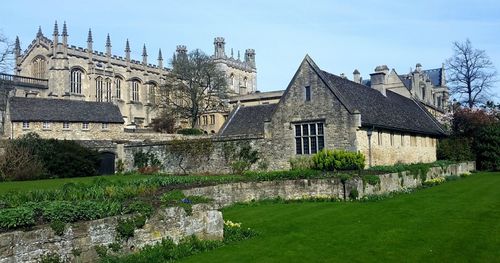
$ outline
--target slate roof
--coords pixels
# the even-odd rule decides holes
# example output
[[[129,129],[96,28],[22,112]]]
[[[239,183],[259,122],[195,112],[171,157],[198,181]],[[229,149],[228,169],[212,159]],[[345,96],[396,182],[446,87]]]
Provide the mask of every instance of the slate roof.
[[[81,101],[62,99],[31,98],[19,97],[13,97],[9,99],[9,109],[11,121],[40,121],[63,122],[92,122],[115,123],[124,123],[122,115],[118,107],[112,103],[104,102],[97,102]]]
[[[263,135],[264,131],[264,121],[269,120],[277,105],[278,104],[265,104],[267,105],[245,106],[238,106],[228,117],[228,119],[221,129],[218,135],[225,136],[259,136]]]
[[[431,81],[432,84],[436,87],[443,86],[441,85],[442,75],[442,69],[440,68],[435,69],[423,70],[424,73],[428,76]]]
[[[255,101],[269,99],[280,99],[284,92],[284,90],[277,90],[277,91],[257,92],[254,93],[230,97],[230,102],[245,101],[243,102],[250,101]]]
[[[388,90],[385,97],[379,91],[351,81],[332,74],[325,71],[321,71],[328,81],[330,87],[335,87],[337,92],[339,92],[345,103],[351,111],[358,110],[361,114],[362,126],[371,127],[375,127],[394,130],[433,135],[446,135],[443,129],[424,107],[421,103]]]

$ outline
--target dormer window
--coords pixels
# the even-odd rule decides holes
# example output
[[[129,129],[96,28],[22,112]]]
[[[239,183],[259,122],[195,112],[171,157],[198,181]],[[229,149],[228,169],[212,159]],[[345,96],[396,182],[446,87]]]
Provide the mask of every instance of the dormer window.
[[[311,101],[311,90],[310,86],[305,86],[304,90],[305,94],[305,101]]]

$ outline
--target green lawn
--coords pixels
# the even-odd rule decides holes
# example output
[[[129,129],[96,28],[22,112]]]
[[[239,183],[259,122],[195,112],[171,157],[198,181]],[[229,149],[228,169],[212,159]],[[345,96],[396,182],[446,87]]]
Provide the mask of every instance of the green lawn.
[[[97,178],[105,178],[114,181],[126,181],[135,180],[141,178],[147,178],[147,175],[135,174],[129,175],[107,175],[101,176],[83,177],[71,178],[49,179],[44,180],[24,181],[0,182],[0,194],[6,193],[10,191],[26,191],[40,189],[55,189],[63,186],[64,184],[72,182],[73,183],[83,183],[88,184]]]
[[[253,228],[260,233],[258,237],[187,258],[181,262],[500,262],[500,173],[479,173],[463,179],[378,202],[328,203],[261,204],[253,207],[245,206],[236,206],[223,211],[225,219],[243,223],[243,227]]]

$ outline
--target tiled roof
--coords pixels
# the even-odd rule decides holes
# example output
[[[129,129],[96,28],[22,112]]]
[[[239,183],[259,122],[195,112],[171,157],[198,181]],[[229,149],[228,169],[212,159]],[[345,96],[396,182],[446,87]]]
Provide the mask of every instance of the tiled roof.
[[[441,86],[442,69],[440,68],[435,69],[423,70],[423,71],[429,78],[434,86],[437,87]]]
[[[277,104],[265,104],[267,105],[247,106],[238,106],[228,117],[228,119],[221,129],[218,135],[225,136],[262,136],[264,132],[264,121],[269,120]]]
[[[19,97],[13,97],[9,99],[10,120],[15,121],[41,121],[64,122],[94,122],[117,123],[124,123],[123,118],[118,107],[112,103],[104,102],[94,102],[63,99],[29,98]]]
[[[379,91],[326,72],[322,71],[328,80],[328,85],[336,87],[336,91],[340,92],[342,97],[345,99],[352,110],[358,110],[361,114],[362,125],[368,127],[372,126],[382,128],[402,131],[435,135],[445,135],[444,131],[435,119],[427,112],[422,104],[412,99],[400,95],[387,89],[386,96],[382,95]]]

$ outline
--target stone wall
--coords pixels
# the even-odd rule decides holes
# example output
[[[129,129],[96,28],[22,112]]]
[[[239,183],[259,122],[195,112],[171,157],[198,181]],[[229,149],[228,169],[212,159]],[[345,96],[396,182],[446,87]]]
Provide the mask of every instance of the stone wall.
[[[328,198],[349,199],[350,192],[355,188],[358,192],[360,197],[368,195],[377,195],[395,191],[400,191],[404,189],[419,187],[422,183],[421,177],[404,172],[400,175],[397,173],[380,175],[380,184],[373,186],[357,178],[346,181],[344,193],[344,186],[338,178],[322,179],[311,179],[291,180],[235,183],[189,189],[183,191],[186,196],[204,196],[214,200],[214,208],[219,209],[234,204],[234,203],[256,201],[275,198],[282,198],[287,200],[300,199],[312,197]],[[460,175],[475,170],[475,162],[464,163],[451,165],[444,169],[437,167],[431,168],[427,174],[428,179],[439,177],[445,177],[451,175]]]
[[[230,160],[225,152],[229,145],[233,145],[237,151],[242,145],[249,144],[254,149],[262,152],[264,140],[257,138],[251,138],[231,140],[221,140],[213,138],[201,137],[197,138],[185,139],[167,141],[160,143],[136,143],[138,144],[131,143],[123,145],[123,147],[118,147],[118,157],[124,161],[126,166],[126,170],[134,170],[134,154],[141,151],[145,153],[153,153],[162,163],[162,171],[167,173],[176,174],[222,174],[231,172]],[[265,157],[259,161],[266,162]],[[179,147],[181,143],[185,145]],[[256,168],[258,164],[253,165]]]
[[[371,137],[371,144],[372,166],[381,165],[392,165],[396,163],[428,163],[436,161],[436,155],[437,139],[420,135],[405,133],[390,132],[385,130],[374,130]],[[369,167],[369,142],[366,129],[359,129],[357,132],[357,150],[364,154],[366,167]]]
[[[148,220],[142,229],[136,229],[133,237],[126,241],[122,241],[117,237],[116,228],[119,217],[113,217],[91,221],[74,223],[69,225],[62,236],[57,236],[49,226],[42,226],[30,231],[16,231],[0,234],[0,263],[31,262],[37,262],[42,255],[49,253],[57,253],[64,259],[74,262],[94,262],[99,258],[94,247],[102,245],[106,246],[115,242],[119,243],[124,251],[131,252],[144,246],[156,243],[165,238],[169,238],[176,242],[185,237],[194,235],[201,239],[212,240],[221,240],[223,236],[223,220],[221,212],[213,210],[206,210],[205,205],[193,205],[193,214],[189,216],[182,208],[176,207],[167,208],[159,211]]]
[[[29,122],[29,128],[23,128],[23,122],[10,122],[8,128],[6,135],[9,138],[18,138],[28,133],[33,132],[38,134],[42,138],[47,138],[45,139],[53,138],[61,140],[106,140],[119,139],[123,137],[123,125],[119,123],[108,123],[107,127],[103,128],[101,123],[88,123],[88,129],[84,129],[81,122],[75,122],[69,123],[69,128],[65,129],[62,122],[50,122],[47,128],[43,128],[43,122]]]

